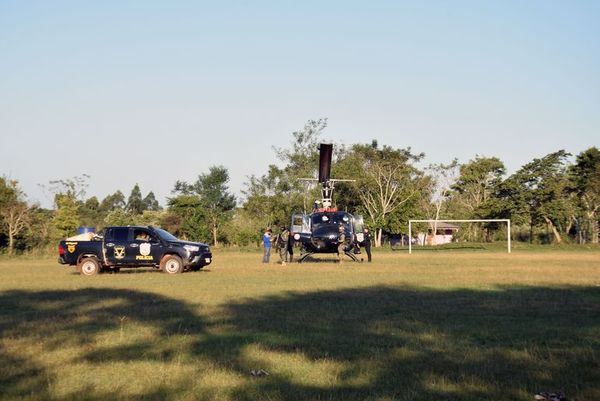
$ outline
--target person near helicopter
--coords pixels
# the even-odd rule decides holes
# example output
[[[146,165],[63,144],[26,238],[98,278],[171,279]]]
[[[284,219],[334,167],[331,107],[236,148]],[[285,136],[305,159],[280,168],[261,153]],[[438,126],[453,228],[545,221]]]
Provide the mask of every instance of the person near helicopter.
[[[281,263],[284,267],[288,260],[288,255],[289,239],[290,235],[289,230],[284,226],[280,226],[280,232],[277,237],[275,245],[279,254]]]
[[[339,223],[338,232],[338,242],[337,251],[338,259],[340,263],[343,261],[343,256],[345,252],[346,242],[345,227],[342,221]]]

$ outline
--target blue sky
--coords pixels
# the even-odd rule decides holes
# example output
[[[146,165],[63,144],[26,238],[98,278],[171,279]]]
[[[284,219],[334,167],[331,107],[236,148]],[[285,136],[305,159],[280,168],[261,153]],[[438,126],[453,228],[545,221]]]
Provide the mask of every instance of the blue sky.
[[[50,199],[37,185],[85,173],[91,176],[88,194],[102,198],[120,188],[127,196],[136,181],[144,194],[152,189],[163,204],[177,179],[191,181],[214,165],[224,165],[230,170],[232,191],[238,193],[249,174],[264,174],[268,164],[276,162],[272,146],[285,147],[307,119],[329,118],[329,125],[323,138],[348,144],[378,139],[379,143],[426,153],[426,163],[447,162],[456,156],[463,163],[478,155],[500,157],[511,172],[532,159],[562,148],[576,154],[600,142],[600,1],[578,1],[252,1],[0,1],[0,174],[19,180],[29,199],[50,206]]]

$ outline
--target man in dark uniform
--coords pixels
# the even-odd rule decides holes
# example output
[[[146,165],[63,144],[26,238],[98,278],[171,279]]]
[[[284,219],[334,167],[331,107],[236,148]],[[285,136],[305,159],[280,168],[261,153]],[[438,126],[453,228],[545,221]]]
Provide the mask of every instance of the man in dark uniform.
[[[280,226],[280,233],[277,238],[276,246],[277,246],[280,258],[281,264],[285,266],[288,259],[288,252],[289,234],[289,230],[284,226]]]
[[[341,264],[343,260],[343,256],[345,252],[345,245],[346,247],[345,240],[346,239],[345,232],[345,228],[343,223],[340,223],[338,229],[338,259]]]
[[[288,258],[289,262],[293,262],[293,258],[294,250],[293,251],[295,241],[294,238],[294,234],[291,232],[290,231],[288,238],[287,246]]]
[[[365,250],[367,254],[368,260],[370,263],[372,259],[371,254],[371,237],[368,228],[364,227],[363,231],[364,237],[364,244]]]

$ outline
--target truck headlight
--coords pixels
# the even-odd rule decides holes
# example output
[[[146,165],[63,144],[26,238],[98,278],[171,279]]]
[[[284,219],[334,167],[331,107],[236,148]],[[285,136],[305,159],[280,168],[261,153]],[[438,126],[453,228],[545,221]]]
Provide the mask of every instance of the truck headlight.
[[[190,252],[196,252],[200,250],[199,246],[189,245],[184,245],[184,249],[185,249]]]

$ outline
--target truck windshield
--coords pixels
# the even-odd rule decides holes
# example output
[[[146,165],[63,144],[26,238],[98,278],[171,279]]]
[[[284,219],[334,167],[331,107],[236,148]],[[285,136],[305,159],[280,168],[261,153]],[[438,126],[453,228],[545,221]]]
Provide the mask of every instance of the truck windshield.
[[[161,238],[162,239],[168,241],[178,241],[178,238],[177,238],[165,230],[156,228],[156,231]]]

